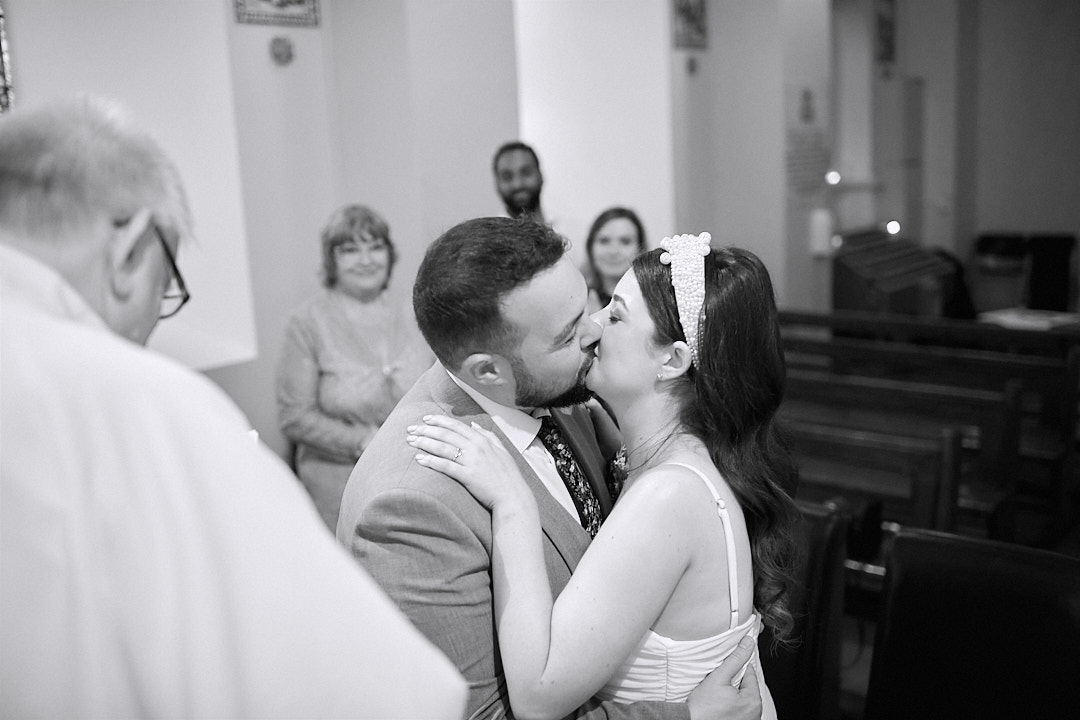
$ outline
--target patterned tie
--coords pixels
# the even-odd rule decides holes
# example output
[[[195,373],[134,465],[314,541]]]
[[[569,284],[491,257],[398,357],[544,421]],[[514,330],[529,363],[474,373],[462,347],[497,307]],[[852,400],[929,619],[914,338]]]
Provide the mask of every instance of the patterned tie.
[[[599,503],[592,489],[574,458],[570,448],[550,415],[540,417],[541,426],[538,437],[553,457],[557,469],[571,495],[583,527],[591,537],[595,537],[602,519]]]

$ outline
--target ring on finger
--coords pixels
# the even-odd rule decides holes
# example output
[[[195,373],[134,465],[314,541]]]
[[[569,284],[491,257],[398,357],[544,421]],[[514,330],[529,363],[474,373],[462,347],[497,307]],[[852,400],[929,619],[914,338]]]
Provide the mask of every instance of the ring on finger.
[[[452,459],[453,461],[457,461],[460,457],[462,455],[462,451],[460,447],[456,447],[456,453]]]

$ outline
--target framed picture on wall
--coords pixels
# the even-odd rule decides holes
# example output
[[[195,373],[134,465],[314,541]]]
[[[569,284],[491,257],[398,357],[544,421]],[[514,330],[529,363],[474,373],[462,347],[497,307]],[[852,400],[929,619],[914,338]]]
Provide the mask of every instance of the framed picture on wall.
[[[237,22],[243,23],[314,27],[318,25],[318,0],[234,0],[235,13]]]
[[[883,66],[889,66],[895,61],[896,51],[895,43],[896,33],[896,15],[895,0],[878,0],[876,7],[876,31],[875,53],[877,62]]]
[[[706,0],[671,0],[673,35],[674,48],[705,49],[707,45]]]
[[[5,113],[12,108],[13,94],[6,36],[4,8],[0,5],[0,114]]]

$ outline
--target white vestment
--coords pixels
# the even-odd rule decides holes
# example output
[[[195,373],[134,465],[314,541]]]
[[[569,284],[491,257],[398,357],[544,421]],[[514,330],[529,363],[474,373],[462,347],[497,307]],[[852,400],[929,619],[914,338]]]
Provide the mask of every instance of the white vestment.
[[[407,619],[327,531],[303,489],[276,455],[251,437],[249,423],[236,406],[206,378],[112,333],[77,293],[53,269],[0,244],[0,705],[3,717],[361,717],[460,718],[467,690],[456,669]]]

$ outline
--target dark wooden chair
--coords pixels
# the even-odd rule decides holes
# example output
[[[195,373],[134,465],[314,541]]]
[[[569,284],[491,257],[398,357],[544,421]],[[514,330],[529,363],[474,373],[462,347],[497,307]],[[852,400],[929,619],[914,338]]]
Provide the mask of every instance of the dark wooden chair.
[[[759,650],[766,681],[776,704],[778,716],[787,720],[825,720],[836,717],[839,710],[839,678],[844,590],[844,565],[849,517],[838,505],[797,501],[802,515],[802,535],[806,552],[799,572],[799,584],[791,603],[796,619],[795,635],[798,642],[792,646],[774,645],[772,633],[766,628],[759,637]]]
[[[1080,708],[1080,561],[1064,555],[1026,547],[923,530],[902,529],[893,541],[887,559],[881,613],[875,638],[864,720],[899,720],[943,718],[1044,718],[1070,716]]]

